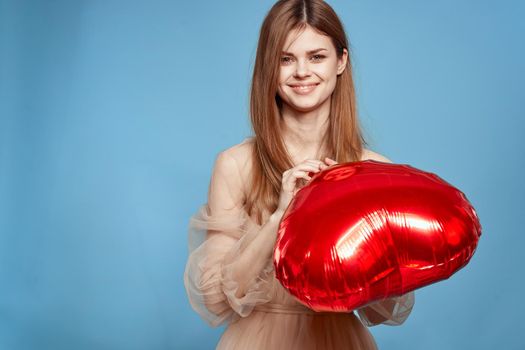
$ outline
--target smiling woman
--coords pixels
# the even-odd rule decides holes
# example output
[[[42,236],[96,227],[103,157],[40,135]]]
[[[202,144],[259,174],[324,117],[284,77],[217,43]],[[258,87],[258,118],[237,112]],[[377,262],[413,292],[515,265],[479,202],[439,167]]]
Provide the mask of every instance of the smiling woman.
[[[334,90],[337,78],[344,70],[346,66],[348,55],[347,49],[343,48],[342,54],[338,57],[336,50],[329,37],[320,33],[309,25],[302,29],[295,29],[288,36],[284,45],[285,49],[282,54],[278,90],[279,97],[285,102],[283,106],[283,115],[288,115],[290,110],[305,111],[317,108],[321,111],[330,107],[330,96]],[[310,47],[318,47],[313,49]]]
[[[320,84],[320,82],[310,81],[312,82],[304,81],[299,81],[297,82],[291,82],[286,84],[286,86],[290,86],[296,93],[301,94],[307,94],[314,90],[314,88]],[[315,63],[322,63],[325,58],[328,58],[324,55],[318,54],[317,53],[328,50],[324,48],[320,48],[308,51],[307,51],[305,56],[307,61],[311,59]],[[288,66],[292,64],[295,57],[293,54],[285,51],[283,51],[283,56],[280,63],[284,66]],[[290,68],[281,68],[281,74],[285,73],[291,70]],[[307,31],[312,31],[309,27]]]
[[[189,232],[190,254],[185,270],[184,281],[191,305],[211,326],[228,325],[218,344],[217,349],[376,349],[375,341],[366,327],[378,324],[401,325],[409,315],[414,304],[414,292],[371,304],[354,312],[344,313],[316,312],[304,306],[287,292],[275,277],[273,254],[279,223],[287,207],[298,190],[310,179],[311,175],[337,163],[367,159],[390,161],[385,157],[367,149],[359,127],[347,38],[338,16],[326,2],[319,0],[283,0],[277,2],[268,13],[261,28],[251,88],[250,115],[255,136],[250,138],[219,153],[214,166],[208,194],[208,200],[190,220]]]

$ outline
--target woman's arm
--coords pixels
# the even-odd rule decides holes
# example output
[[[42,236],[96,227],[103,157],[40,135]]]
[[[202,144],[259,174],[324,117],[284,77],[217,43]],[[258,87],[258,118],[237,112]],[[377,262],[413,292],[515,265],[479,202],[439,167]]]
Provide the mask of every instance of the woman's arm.
[[[244,210],[244,181],[234,156],[239,156],[239,148],[234,147],[218,154],[213,169],[208,194],[208,200],[190,220],[189,227],[189,255],[184,275],[184,282],[190,303],[195,311],[213,327],[232,322],[241,317],[247,317],[256,305],[268,302],[271,298],[271,293],[273,265],[271,255],[277,231],[278,221],[278,214],[273,215],[262,227],[254,223]]]
[[[238,287],[234,295],[238,298],[243,298],[254,277],[252,276],[257,276],[264,268],[272,258],[274,245],[276,240],[277,231],[282,214],[277,213],[273,213],[267,222],[263,225],[259,231],[252,231],[247,233],[239,247],[238,256],[237,260],[231,264],[232,274],[232,279],[238,282]]]
[[[258,230],[251,230],[243,236],[237,247],[235,260],[228,266],[231,270],[231,277],[239,284],[234,296],[241,298],[245,296],[246,291],[254,279],[267,265],[272,256],[277,235],[277,231],[283,212],[277,211],[272,214],[267,222]],[[220,153],[216,160],[208,195],[208,205],[212,215],[227,216],[242,210],[244,200],[243,179],[236,157],[227,150]],[[215,233],[209,232],[208,237]]]

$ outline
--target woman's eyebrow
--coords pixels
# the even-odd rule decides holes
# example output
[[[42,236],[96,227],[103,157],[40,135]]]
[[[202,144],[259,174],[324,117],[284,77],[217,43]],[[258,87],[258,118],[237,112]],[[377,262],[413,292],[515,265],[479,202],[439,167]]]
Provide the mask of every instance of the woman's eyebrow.
[[[307,52],[307,54],[313,54],[318,52],[321,51],[325,50],[328,51],[327,49],[323,48],[317,48],[319,49],[312,50]],[[293,54],[285,51],[282,51],[282,54],[289,55],[293,56]]]

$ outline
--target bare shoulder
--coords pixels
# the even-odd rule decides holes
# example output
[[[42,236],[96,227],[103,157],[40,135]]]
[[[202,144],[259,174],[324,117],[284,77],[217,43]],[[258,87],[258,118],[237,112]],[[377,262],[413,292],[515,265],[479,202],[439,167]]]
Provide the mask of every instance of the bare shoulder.
[[[252,150],[254,144],[252,138],[246,138],[240,143],[234,145],[222,151],[220,154],[221,155],[226,158],[233,159],[238,168],[240,172],[244,172],[251,163],[250,161],[252,156]]]
[[[251,164],[252,151],[254,144],[252,138],[246,138],[240,143],[234,145],[220,152],[217,158],[217,165],[215,166],[222,168],[226,175],[233,177],[232,181],[236,182],[242,189],[245,193],[247,181],[249,178],[249,174],[251,170]]]
[[[362,161],[368,159],[373,160],[390,163],[394,163],[391,160],[383,155],[373,151],[369,149],[363,148],[363,150],[361,158]]]

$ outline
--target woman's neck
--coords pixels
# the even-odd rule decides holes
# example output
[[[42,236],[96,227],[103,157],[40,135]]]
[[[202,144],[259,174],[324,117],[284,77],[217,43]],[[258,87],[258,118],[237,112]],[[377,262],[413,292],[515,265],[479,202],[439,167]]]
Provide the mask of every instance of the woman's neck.
[[[294,163],[296,164],[306,159],[311,159],[318,156],[322,145],[323,136],[325,133],[329,124],[330,103],[325,103],[315,110],[308,112],[301,112],[290,108],[284,103],[281,111],[282,121],[283,138],[288,151],[291,156]]]

